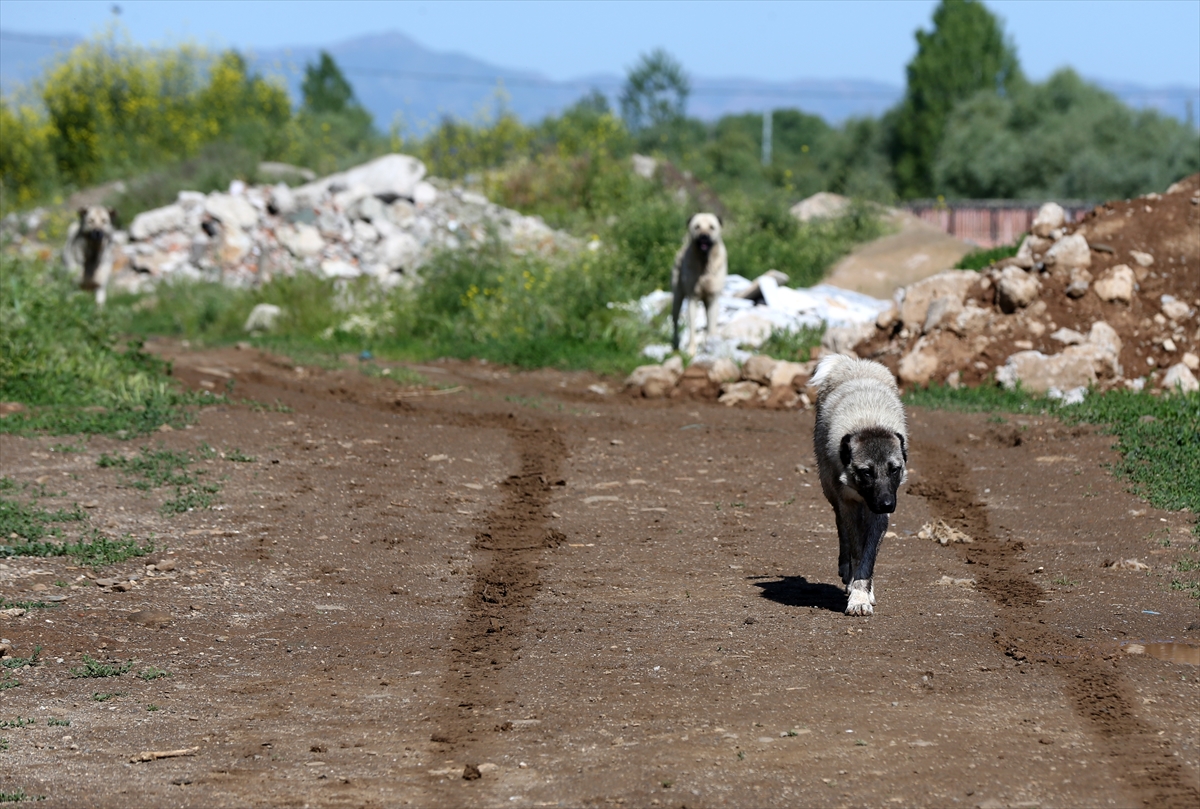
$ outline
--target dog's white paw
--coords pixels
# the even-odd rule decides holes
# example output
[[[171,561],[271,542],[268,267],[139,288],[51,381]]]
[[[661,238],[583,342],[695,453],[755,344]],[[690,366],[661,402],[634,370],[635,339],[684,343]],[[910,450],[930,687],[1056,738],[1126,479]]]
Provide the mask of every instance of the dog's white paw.
[[[873,581],[872,579],[869,589],[869,597],[870,603],[873,607],[876,603],[875,593],[874,590]]]
[[[848,602],[846,607],[845,614],[850,615],[865,616],[873,614],[873,601],[869,582],[862,580],[853,580],[848,589]]]

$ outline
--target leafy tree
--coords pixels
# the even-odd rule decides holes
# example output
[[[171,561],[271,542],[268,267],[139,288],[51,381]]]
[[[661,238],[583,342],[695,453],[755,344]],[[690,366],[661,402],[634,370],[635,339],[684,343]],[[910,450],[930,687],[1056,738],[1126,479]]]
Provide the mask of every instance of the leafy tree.
[[[938,190],[948,196],[1105,199],[1131,196],[1164,188],[1176,179],[1200,170],[1200,136],[1185,124],[1152,111],[1133,111],[1114,96],[1064,68],[1042,83],[1024,87],[1006,97],[987,89],[957,107],[951,116],[933,170]]]
[[[643,56],[637,65],[629,72],[620,99],[621,114],[629,128],[634,133],[646,128],[664,127],[685,117],[687,98],[690,92],[690,82],[680,63],[661,48]]]
[[[893,128],[890,149],[897,190],[902,197],[930,196],[934,191],[933,164],[949,116],[955,105],[982,90],[994,90],[1005,95],[1023,83],[1014,46],[1005,37],[1000,23],[979,0],[942,0],[933,15],[933,30],[916,32],[918,52],[908,65],[906,95],[892,117]]]
[[[322,49],[317,63],[306,65],[304,79],[302,83],[303,109],[313,113],[343,113],[356,104],[352,87],[330,54]]]

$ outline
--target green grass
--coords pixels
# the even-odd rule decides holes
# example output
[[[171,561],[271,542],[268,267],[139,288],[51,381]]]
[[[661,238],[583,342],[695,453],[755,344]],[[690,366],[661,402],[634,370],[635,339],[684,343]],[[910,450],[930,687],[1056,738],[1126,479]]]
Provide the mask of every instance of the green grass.
[[[31,718],[23,718],[18,716],[13,720],[0,720],[0,729],[17,729],[33,725],[36,725],[36,720]]]
[[[161,678],[171,676],[170,672],[158,668],[153,666],[151,666],[139,672],[138,676],[142,679],[148,682]]]
[[[1156,508],[1200,514],[1200,394],[1159,396],[1124,390],[1089,394],[1081,404],[1063,406],[1052,400],[989,385],[954,390],[943,385],[911,390],[904,397],[906,405],[971,412],[1007,412],[1052,415],[1069,424],[1094,424],[1107,433],[1117,436],[1116,449],[1122,458],[1113,467],[1114,472],[1131,483],[1132,490]],[[1195,531],[1200,535],[1200,521]]]
[[[120,676],[131,670],[134,666],[134,661],[128,661],[124,663],[112,664],[101,663],[85,653],[82,658],[84,666],[69,669],[73,678],[103,678]]]
[[[7,677],[3,679],[0,679],[0,691],[2,691],[21,686],[21,682],[13,678]]]
[[[170,515],[211,507],[221,489],[221,484],[200,480],[205,470],[189,470],[198,459],[212,459],[218,454],[205,443],[200,445],[197,456],[185,450],[171,450],[161,446],[154,448],[143,446],[137,455],[130,456],[101,454],[97,464],[102,468],[114,468],[121,471],[125,485],[145,491],[168,486],[175,487],[175,496],[164,501],[160,508],[161,514]]]
[[[11,556],[49,557],[68,556],[80,563],[96,568],[118,563],[129,559],[149,555],[154,549],[154,543],[148,540],[144,545],[127,535],[117,540],[105,536],[95,529],[91,529],[87,535],[74,542],[14,542],[8,545],[0,545],[0,557]]]
[[[51,717],[47,722],[47,726],[54,726],[65,727],[70,726],[71,723],[70,720],[55,718],[57,717]]]
[[[11,792],[7,791],[0,791],[0,803],[17,803],[28,800],[41,800],[41,798],[28,795],[23,789],[19,789]]]
[[[38,665],[38,660],[43,646],[38,645],[34,649],[33,653],[28,657],[23,658],[17,657],[10,657],[0,658],[0,663],[4,668],[13,669],[21,668],[27,665],[32,667]]]
[[[125,696],[126,692],[94,692],[91,698],[93,701],[100,702],[104,702],[109,701],[118,697]]]
[[[820,346],[825,329],[821,327],[788,330],[778,329],[772,332],[771,336],[757,349],[757,353],[769,356],[776,359],[794,362],[805,362],[809,360],[813,349]]]
[[[956,265],[954,269],[979,271],[1002,259],[1017,255],[1021,239],[1018,239],[1016,244],[998,246],[994,248],[973,250],[962,257]]]
[[[4,597],[0,597],[0,609],[21,608],[28,610],[35,609],[52,609],[58,605],[37,600],[27,601],[16,601],[8,599]]]
[[[30,541],[35,541],[47,536],[61,536],[62,532],[58,524],[83,522],[88,518],[76,503],[72,510],[59,509],[51,511],[38,507],[35,501],[26,504],[0,495],[0,537],[9,537],[15,535]]]
[[[51,262],[19,257],[6,252],[0,255],[0,401],[20,402],[28,409],[0,418],[0,433],[25,435],[94,433],[126,438],[147,434],[166,424],[179,429],[194,420],[191,406],[217,401],[220,397],[182,392],[170,378],[167,364],[142,350],[142,342],[123,339],[112,306],[98,311],[91,296],[82,292]]]

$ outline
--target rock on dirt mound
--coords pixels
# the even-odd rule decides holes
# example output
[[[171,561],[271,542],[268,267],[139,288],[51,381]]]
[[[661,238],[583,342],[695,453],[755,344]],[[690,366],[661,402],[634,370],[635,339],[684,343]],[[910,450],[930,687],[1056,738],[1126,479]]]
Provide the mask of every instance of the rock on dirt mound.
[[[1148,382],[1159,387],[1197,389],[1195,373],[1200,362],[1200,174],[1173,184],[1166,192],[1098,206],[1075,224],[1064,223],[1061,208],[1051,202],[1044,206],[1017,254],[980,272],[946,271],[897,291],[892,308],[878,317],[874,332],[852,347],[855,354],[885,363],[906,386],[938,383],[975,385],[991,378],[1038,393],[1063,392],[1094,385],[1102,389],[1120,385],[1139,389]]]

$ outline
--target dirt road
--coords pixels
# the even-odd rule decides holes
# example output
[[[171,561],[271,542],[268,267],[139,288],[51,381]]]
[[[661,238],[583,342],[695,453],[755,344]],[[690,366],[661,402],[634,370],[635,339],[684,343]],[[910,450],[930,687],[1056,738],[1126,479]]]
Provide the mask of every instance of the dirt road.
[[[134,442],[0,437],[0,474],[62,492],[42,505],[87,503],[90,524],[110,535],[152,536],[164,551],[99,571],[102,580],[137,578],[128,591],[97,587],[66,560],[10,558],[0,566],[0,593],[10,600],[65,594],[58,607],[0,621],[16,656],[41,646],[44,665],[12,671],[21,686],[0,691],[0,721],[32,716],[36,724],[0,730],[0,791],[46,797],[44,806],[1196,806],[1200,796],[1200,667],[1150,655],[1196,656],[1198,602],[1170,588],[1171,568],[1193,542],[1187,515],[1155,512],[1106,473],[1112,439],[1052,421],[912,411],[912,470],[878,566],[876,615],[849,619],[836,581],[836,531],[811,467],[811,413],[735,410],[697,401],[640,402],[587,391],[596,378],[559,372],[511,373],[473,362],[415,368],[437,385],[399,396],[397,384],[353,370],[299,369],[255,351],[158,348],[188,385],[236,380],[235,394],[288,409],[217,406],[202,410],[197,426]],[[96,466],[101,452],[131,453],[142,444],[195,451],[203,442],[224,453],[196,464],[222,485],[217,506],[168,517],[158,512],[164,489],[136,490],[118,470]],[[84,654],[135,668],[118,678],[72,678]],[[940,517],[974,539],[954,546],[917,538],[922,525]],[[140,752],[196,749],[195,754],[131,763]],[[1137,559],[1150,571],[1103,566],[1113,560]],[[147,682],[134,675],[150,665],[171,673]]]

